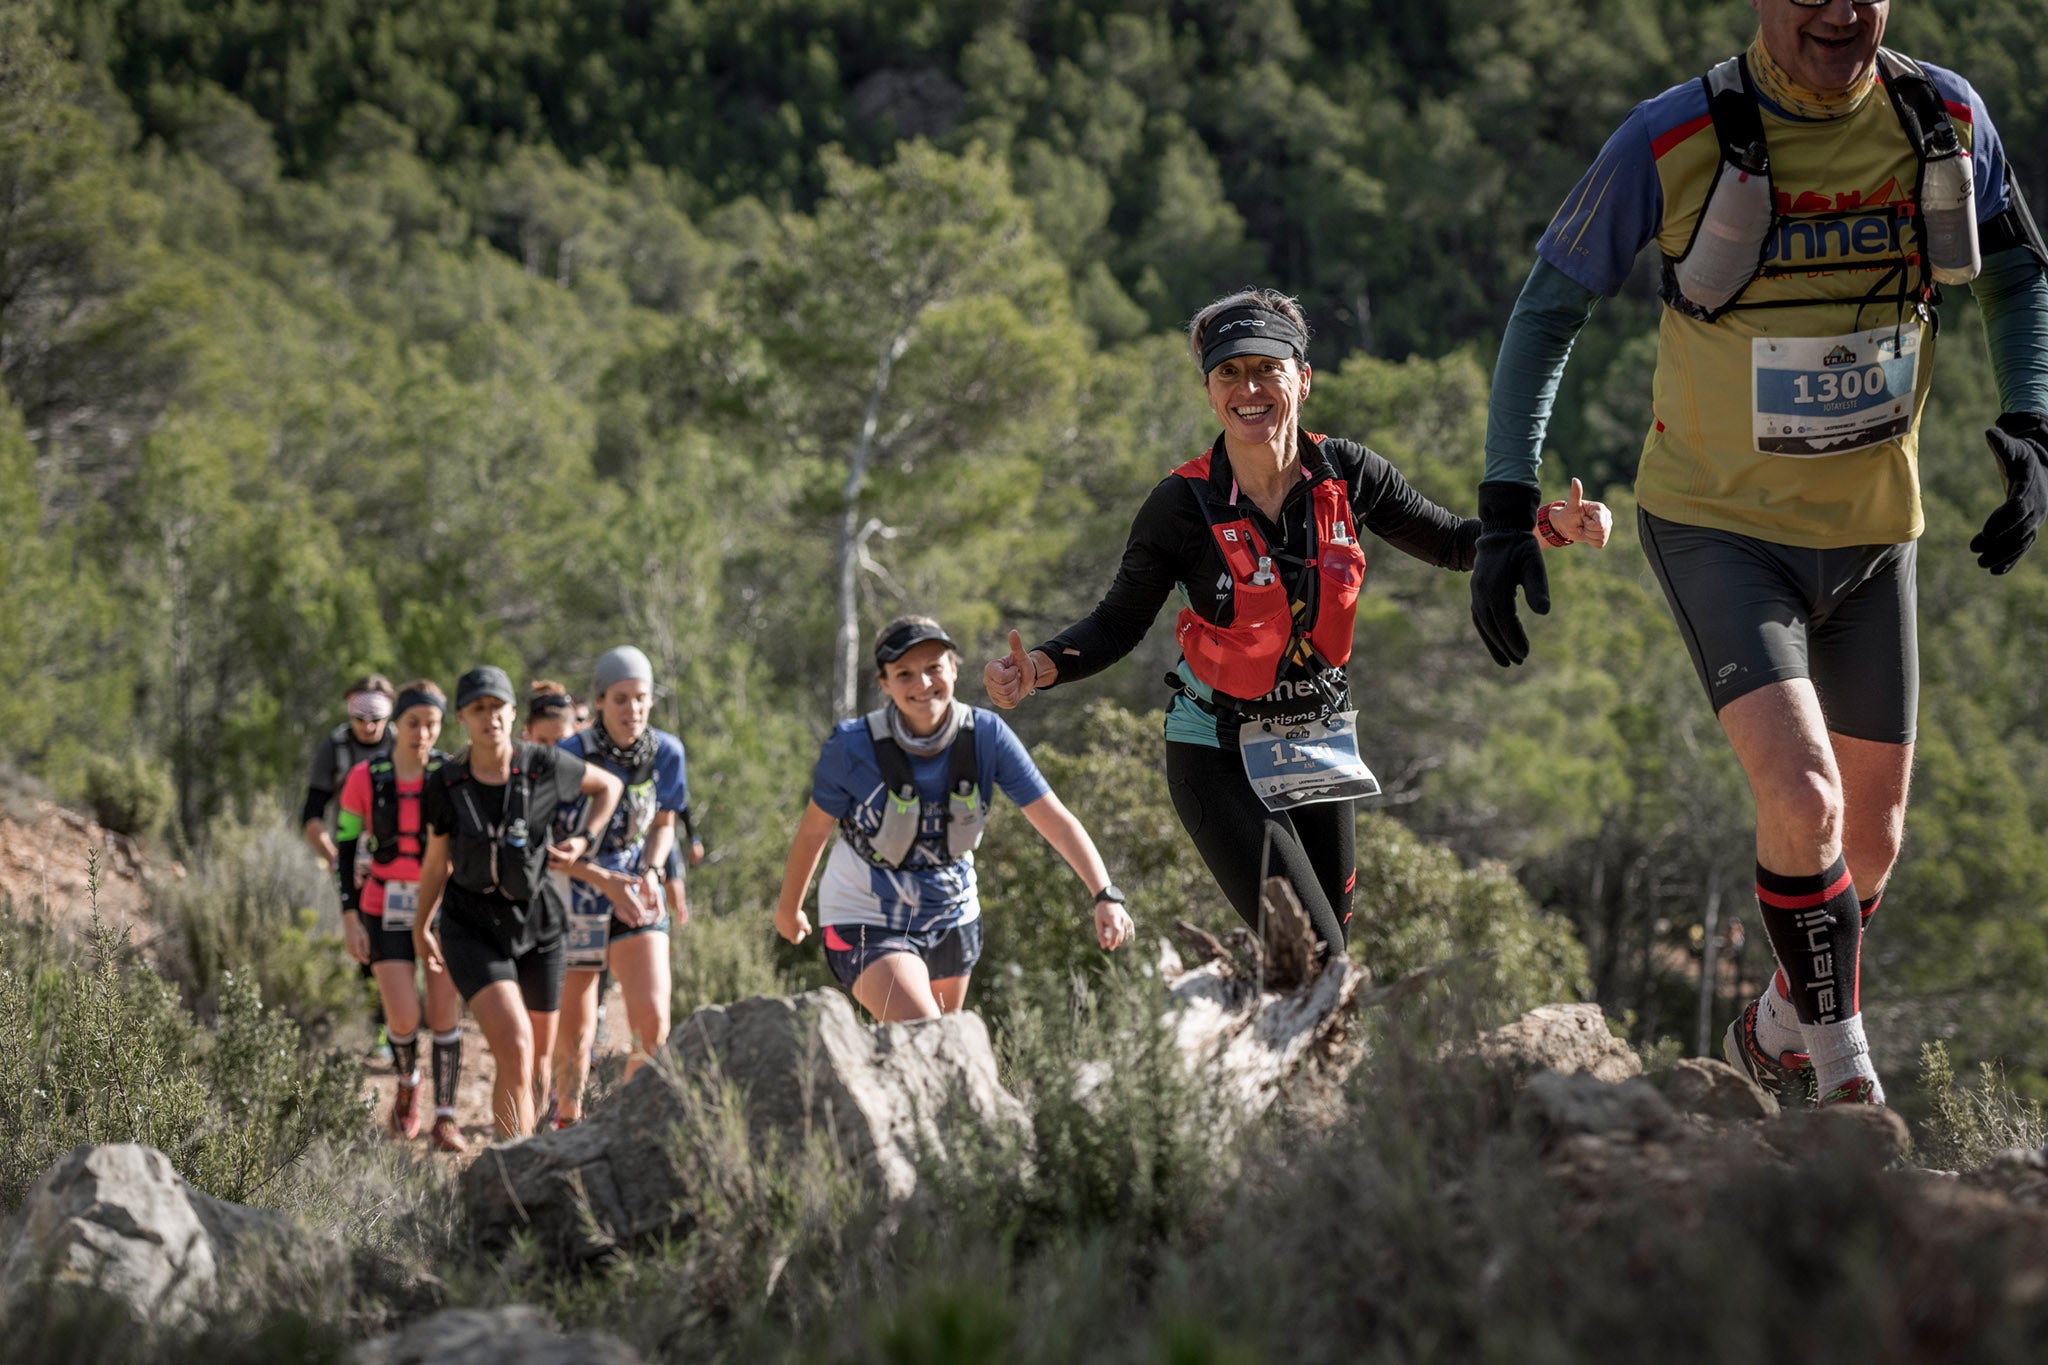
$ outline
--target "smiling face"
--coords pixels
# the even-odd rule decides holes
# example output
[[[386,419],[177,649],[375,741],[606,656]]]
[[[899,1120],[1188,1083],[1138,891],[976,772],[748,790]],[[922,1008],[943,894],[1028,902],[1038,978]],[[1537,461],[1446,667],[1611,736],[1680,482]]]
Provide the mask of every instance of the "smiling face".
[[[913,647],[900,657],[884,666],[879,676],[881,688],[902,714],[906,725],[912,734],[923,735],[935,732],[943,722],[952,701],[957,673],[957,661],[950,647],[942,641],[927,641]]]
[[[396,746],[423,765],[429,758],[442,728],[442,712],[433,706],[420,705],[410,707],[393,721],[396,733]]]
[[[614,742],[622,746],[632,745],[647,728],[651,710],[652,690],[648,682],[637,679],[626,679],[612,684],[598,699],[598,709],[606,731]]]
[[[1297,424],[1301,402],[1308,394],[1311,378],[1310,368],[1290,358],[1247,355],[1224,359],[1206,374],[1205,387],[1209,405],[1222,423],[1226,437],[1235,445],[1278,443]]]
[[[1771,56],[1797,84],[1822,95],[1840,94],[1857,86],[1873,66],[1888,18],[1889,2],[1859,5],[1849,0],[1828,0],[1823,6],[1801,6],[1789,0],[1750,0],[1760,18],[1764,42]]]

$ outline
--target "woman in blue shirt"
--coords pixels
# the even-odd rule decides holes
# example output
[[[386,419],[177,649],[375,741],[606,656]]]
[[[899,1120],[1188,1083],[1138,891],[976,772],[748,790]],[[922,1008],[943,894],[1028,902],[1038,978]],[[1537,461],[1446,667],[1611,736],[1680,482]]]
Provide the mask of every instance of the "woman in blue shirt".
[[[983,942],[973,849],[985,824],[994,787],[1000,788],[1092,891],[1097,941],[1111,951],[1132,937],[1133,924],[1087,831],[1050,790],[1014,733],[995,713],[955,701],[958,649],[935,620],[911,615],[891,622],[879,636],[874,653],[885,705],[867,716],[841,722],[828,737],[814,771],[812,794],[794,838],[775,915],[776,929],[793,944],[812,932],[802,904],[821,856],[832,845],[817,897],[827,959],[837,977],[876,1019],[885,1022],[925,1018],[960,1009]]]

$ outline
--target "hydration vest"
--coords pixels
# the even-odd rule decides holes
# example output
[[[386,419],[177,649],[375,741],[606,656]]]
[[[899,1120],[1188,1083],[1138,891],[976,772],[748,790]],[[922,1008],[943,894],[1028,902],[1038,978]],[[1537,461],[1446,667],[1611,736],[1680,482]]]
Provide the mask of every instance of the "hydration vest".
[[[416,859],[424,855],[423,831],[401,831],[399,824],[400,800],[394,762],[388,753],[369,762],[368,773],[371,790],[371,804],[368,845],[372,863],[378,865],[388,864],[408,854],[400,845],[400,839],[410,839],[414,845],[408,855]],[[435,749],[430,754],[422,780],[422,792],[425,778],[441,768],[448,758]]]
[[[1811,298],[1742,304],[1741,297],[1757,277],[1775,272],[1763,262],[1772,236],[1792,215],[1778,212],[1762,115],[1746,58],[1738,55],[1714,66],[1702,79],[1722,160],[1684,254],[1664,259],[1661,294],[1664,303],[1692,318],[1710,322],[1737,307],[1812,306]],[[1886,92],[1920,167],[1913,200],[1893,206],[1893,241],[1901,243],[1900,271],[1917,265],[1921,279],[1902,290],[1902,301],[1934,298],[1933,284],[1966,284],[1981,268],[1970,154],[1963,149],[1941,94],[1923,68],[1905,55],[1880,47],[1878,59]],[[1907,219],[1918,219],[1919,251],[1906,253],[1900,235]],[[1801,216],[1809,219],[1869,212],[1863,208]]]
[[[601,847],[592,851],[608,853],[631,846],[646,836],[656,812],[651,800],[639,809],[634,809],[633,790],[652,781],[655,774],[660,744],[656,742],[650,746],[647,758],[622,775],[623,790],[619,803],[599,840]],[[578,734],[584,761],[604,766],[609,763],[609,754],[615,746],[597,734],[599,721],[594,718],[590,725]],[[584,806],[578,802],[565,816],[580,820]]]
[[[513,902],[529,902],[541,888],[547,848],[546,839],[528,826],[531,807],[531,764],[542,746],[515,740],[501,817],[495,825],[485,821],[473,790],[476,785],[467,755],[459,762],[446,763],[437,771],[458,821],[452,841],[452,874],[457,884],[478,894],[493,891]]]
[[[923,822],[923,799],[914,782],[909,758],[890,735],[887,706],[868,713],[864,718],[885,789],[881,826],[873,835],[855,837],[855,848],[865,843],[868,860],[880,866],[899,870],[912,853]],[[986,827],[986,814],[979,802],[978,760],[972,708],[963,708],[964,714],[948,753],[947,791],[943,818],[949,860],[958,860],[978,846]]]
[[[335,768],[325,789],[331,793],[340,793],[347,777],[357,763],[388,757],[394,743],[394,729],[388,722],[383,739],[374,745],[364,745],[355,736],[351,723],[344,721],[330,732],[328,741]]]
[[[1289,658],[1305,650],[1314,663],[1340,668],[1351,656],[1355,607],[1366,565],[1344,481],[1319,460],[1320,469],[1310,473],[1312,514],[1308,552],[1293,591],[1277,569],[1266,542],[1248,514],[1231,501],[1219,498],[1210,480],[1214,449],[1174,471],[1191,483],[1231,582],[1227,625],[1208,620],[1189,606],[1179,611],[1176,639],[1194,677],[1220,695],[1246,702],[1272,693]],[[1325,437],[1308,434],[1317,447]]]

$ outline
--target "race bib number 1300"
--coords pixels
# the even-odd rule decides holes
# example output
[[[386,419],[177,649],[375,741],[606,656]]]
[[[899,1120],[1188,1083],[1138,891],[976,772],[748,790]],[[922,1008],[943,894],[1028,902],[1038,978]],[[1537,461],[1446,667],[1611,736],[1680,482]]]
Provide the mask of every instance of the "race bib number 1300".
[[[1920,326],[1910,319],[1905,325],[1828,338],[1757,337],[1752,340],[1753,426],[1756,449],[1761,453],[1795,457],[1814,457],[1846,453],[1899,439],[1912,429],[1920,348]]]
[[[1355,724],[1355,710],[1298,725],[1252,721],[1239,730],[1240,751],[1252,788],[1269,810],[1285,810],[1309,804],[1379,794],[1380,784],[1359,756]]]

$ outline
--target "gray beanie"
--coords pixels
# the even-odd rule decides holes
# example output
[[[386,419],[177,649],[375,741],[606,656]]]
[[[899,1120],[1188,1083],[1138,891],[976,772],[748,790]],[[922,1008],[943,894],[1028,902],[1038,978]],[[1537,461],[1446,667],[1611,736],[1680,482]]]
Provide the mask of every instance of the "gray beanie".
[[[651,665],[646,655],[636,647],[627,645],[617,647],[605,653],[596,663],[593,679],[593,698],[601,697],[615,683],[631,679],[644,680],[652,690],[653,676]]]

